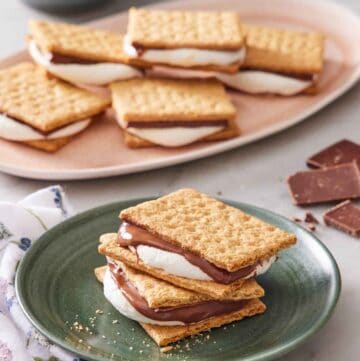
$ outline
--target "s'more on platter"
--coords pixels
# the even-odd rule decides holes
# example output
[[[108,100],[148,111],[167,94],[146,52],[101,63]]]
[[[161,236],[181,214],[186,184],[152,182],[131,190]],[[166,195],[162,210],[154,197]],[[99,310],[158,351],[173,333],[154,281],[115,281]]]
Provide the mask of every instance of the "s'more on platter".
[[[78,88],[49,74],[42,68],[30,62],[23,62],[8,68],[0,70],[0,137],[7,140],[21,143],[48,152],[55,152],[69,142],[88,127],[97,115],[101,114],[110,104],[109,100],[83,89]]]
[[[104,285],[104,295],[113,306],[123,315],[139,322],[158,345],[163,346],[203,331],[265,312],[266,307],[260,299],[266,291],[256,282],[255,276],[265,273],[276,260],[278,252],[296,243],[295,236],[211,197],[192,189],[182,189],[152,201],[148,201],[126,209],[119,214],[122,223],[118,232],[105,234],[100,237],[99,253],[107,257],[107,266],[96,269],[95,274]]]
[[[127,79],[137,77],[141,77],[143,73],[139,68],[135,66],[136,61],[132,61],[132,65],[129,64],[129,60],[123,51],[123,35],[119,33],[95,29],[88,27],[64,23],[35,20],[29,21],[28,50],[33,60],[54,75],[71,83],[80,84],[102,86],[119,79]]]
[[[155,146],[172,147],[179,147],[198,142],[223,140],[235,137],[240,133],[234,120],[236,111],[223,85],[219,81],[212,79],[207,80],[154,78],[140,78],[115,82],[110,85],[112,104],[116,114],[117,121],[123,130],[126,145],[132,148],[139,148]]]
[[[216,78],[232,88],[248,93],[255,94],[269,93],[288,96],[303,93],[311,94],[317,92],[317,84],[323,69],[324,47],[324,37],[321,33],[315,32],[306,32],[262,26],[244,24],[242,27],[245,35],[246,43],[246,55],[241,68],[235,75],[229,75],[220,73],[216,74]]]
[[[130,8],[127,31],[124,42],[124,52],[132,59],[149,66],[162,65],[187,69],[197,69],[229,73],[236,73],[245,57],[245,49],[244,38],[239,16],[236,12],[214,11],[173,11]]]

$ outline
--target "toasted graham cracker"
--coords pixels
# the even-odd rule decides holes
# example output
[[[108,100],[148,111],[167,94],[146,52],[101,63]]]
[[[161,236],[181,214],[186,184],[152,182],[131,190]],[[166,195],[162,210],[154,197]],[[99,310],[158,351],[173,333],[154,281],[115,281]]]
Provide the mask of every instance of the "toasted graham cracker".
[[[247,305],[239,311],[236,311],[225,315],[217,316],[211,318],[191,325],[183,326],[160,326],[141,323],[141,325],[149,335],[159,346],[163,346],[189,336],[194,335],[211,328],[219,327],[225,324],[238,320],[240,320],[245,317],[250,317],[265,312],[266,308],[265,304],[256,298],[248,301]],[[95,275],[99,282],[103,282],[103,279],[106,268],[106,266],[102,267],[95,268]]]
[[[234,107],[225,91],[224,86],[219,82],[213,79],[209,80],[153,78],[141,78],[119,81],[111,84],[110,87],[112,95],[113,106],[119,119],[123,119],[126,124],[129,121],[145,122],[150,121],[166,122],[173,121],[199,121],[215,121],[233,119],[236,112]]]
[[[198,141],[207,142],[224,140],[233,138],[240,135],[240,131],[235,122],[236,121],[229,121],[229,126],[224,129],[216,133],[210,135]],[[132,134],[125,130],[123,132],[124,136],[124,140],[126,145],[131,148],[144,148],[160,146],[156,144]],[[163,130],[166,132],[166,129]]]
[[[57,151],[64,146],[70,142],[73,138],[73,136],[67,136],[69,137],[64,137],[55,139],[45,140],[39,140],[27,141],[21,142],[21,143],[32,147],[49,153],[52,153]]]
[[[141,325],[151,338],[160,346],[165,346],[169,344],[180,340],[186,337],[198,334],[198,333],[230,323],[234,321],[238,321],[246,317],[250,317],[265,312],[266,308],[265,304],[258,299],[252,299],[240,310],[227,314],[213,317],[194,324],[183,326],[162,326],[140,323]]]
[[[177,276],[171,275],[160,269],[148,266],[140,260],[137,259],[136,255],[127,249],[119,246],[116,233],[108,233],[110,234],[105,234],[100,237],[99,253],[122,262],[131,267],[158,278],[180,287],[210,296],[215,299],[222,300],[236,300],[260,297],[264,296],[264,291],[260,285],[253,279],[245,280],[239,280],[228,285],[217,283],[213,281],[206,281],[194,280]]]
[[[39,67],[31,63],[24,62],[0,71],[0,112],[6,114],[43,132],[50,132],[62,126],[91,117],[103,111],[110,104],[109,100],[83,89],[78,88],[49,75]]]
[[[242,25],[246,36],[247,53],[242,67],[247,68],[278,72],[300,74],[313,74],[321,72],[323,67],[324,37],[322,34],[314,32],[308,33],[267,27],[248,25]]]
[[[145,202],[133,207],[123,210],[120,214],[120,218],[143,228],[166,241],[184,248],[198,255],[219,267],[232,272],[261,260],[267,259],[296,242],[296,236],[289,233],[213,198],[192,189],[182,189],[162,197],[156,200]]]
[[[31,20],[29,23],[30,36],[36,43],[43,52],[51,53],[55,53],[76,58],[90,60],[106,62],[128,62],[128,58],[123,51],[123,34],[112,32],[94,29],[88,27],[58,22],[54,22],[35,20]]]
[[[189,48],[210,49],[233,50],[241,48],[244,42],[239,16],[236,12],[174,11],[154,10],[131,8],[129,11],[129,20],[127,34],[131,43],[149,48]]]

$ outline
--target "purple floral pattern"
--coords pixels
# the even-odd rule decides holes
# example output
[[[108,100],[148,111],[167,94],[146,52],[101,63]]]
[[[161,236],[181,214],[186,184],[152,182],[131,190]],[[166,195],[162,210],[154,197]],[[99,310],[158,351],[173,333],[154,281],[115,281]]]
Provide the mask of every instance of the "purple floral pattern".
[[[3,361],[12,361],[13,359],[12,353],[10,349],[5,344],[0,342],[0,360]]]

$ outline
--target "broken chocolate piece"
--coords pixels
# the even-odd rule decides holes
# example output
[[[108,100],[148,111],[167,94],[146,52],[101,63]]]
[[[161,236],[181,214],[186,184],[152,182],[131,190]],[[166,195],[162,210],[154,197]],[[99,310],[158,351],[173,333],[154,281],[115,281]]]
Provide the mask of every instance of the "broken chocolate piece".
[[[295,204],[299,205],[303,205],[349,199],[355,199],[360,197],[360,173],[356,162],[317,170],[298,172],[288,178],[288,185]]]
[[[307,212],[305,215],[305,219],[304,220],[306,223],[319,224],[319,222],[311,212]]]
[[[309,224],[308,227],[307,227],[310,232],[314,232],[316,230],[316,226],[313,224]]]
[[[341,203],[327,211],[324,215],[324,220],[327,225],[332,226],[349,234],[355,237],[360,237],[360,208],[354,204],[349,200]]]
[[[328,167],[346,163],[350,163],[356,161],[360,168],[360,145],[345,139],[338,142],[324,149],[318,153],[310,157],[307,161],[307,165],[311,167],[320,168]]]

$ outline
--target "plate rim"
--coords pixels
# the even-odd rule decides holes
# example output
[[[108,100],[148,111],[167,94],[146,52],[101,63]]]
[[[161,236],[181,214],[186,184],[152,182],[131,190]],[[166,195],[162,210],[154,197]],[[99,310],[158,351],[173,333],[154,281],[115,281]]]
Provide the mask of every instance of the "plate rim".
[[[30,179],[47,180],[68,180],[97,179],[117,176],[164,168],[169,166],[186,163],[194,160],[201,159],[228,151],[265,138],[289,128],[301,122],[322,109],[340,97],[354,86],[360,78],[360,61],[351,74],[350,78],[342,86],[335,89],[327,96],[304,111],[280,123],[266,127],[256,132],[214,144],[182,154],[163,159],[150,160],[129,165],[117,165],[101,167],[78,169],[45,170],[41,169],[12,166],[0,164],[0,171],[5,173]],[[352,18],[360,24],[360,17],[357,13],[346,6],[327,0],[318,0],[317,6],[324,7],[331,7],[338,10]],[[107,16],[85,24],[94,24],[105,21],[124,12],[119,12],[114,15]],[[2,60],[5,61],[23,52],[25,50],[14,53]],[[312,6],[313,0],[301,0],[302,3]]]
[[[267,214],[278,219],[283,223],[296,227],[314,242],[326,255],[330,261],[332,277],[334,284],[332,294],[329,294],[330,301],[326,308],[323,309],[321,314],[314,324],[305,332],[296,338],[281,345],[276,345],[266,350],[261,351],[254,355],[244,359],[240,356],[236,356],[228,360],[237,361],[243,360],[250,361],[272,360],[288,353],[297,348],[320,330],[325,325],[332,315],[340,297],[342,286],[341,273],[335,258],[323,242],[317,237],[302,226],[279,214],[270,210],[247,203],[220,197],[216,198],[226,203],[241,209],[248,207],[252,209],[256,212]],[[81,220],[89,217],[93,217],[95,213],[103,213],[115,208],[120,207],[125,203],[138,203],[158,198],[156,197],[144,197],[140,198],[133,198],[110,203],[87,210],[71,217],[45,232],[30,248],[25,254],[18,267],[15,278],[15,291],[20,307],[32,325],[43,335],[55,344],[67,350],[80,357],[84,357],[89,360],[97,361],[101,360],[88,353],[77,349],[63,340],[55,336],[40,323],[37,318],[32,312],[26,301],[25,291],[24,294],[21,285],[26,274],[26,268],[36,254],[38,250],[44,246],[43,243],[47,246],[51,243],[51,235],[64,227],[70,228],[73,223],[77,223]],[[120,355],[118,356],[124,361],[130,361]]]

